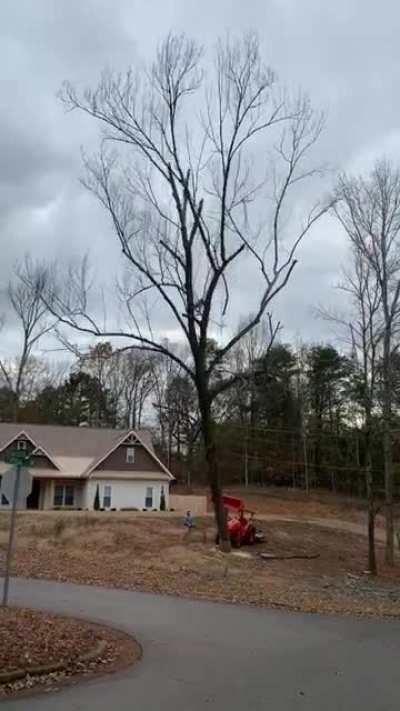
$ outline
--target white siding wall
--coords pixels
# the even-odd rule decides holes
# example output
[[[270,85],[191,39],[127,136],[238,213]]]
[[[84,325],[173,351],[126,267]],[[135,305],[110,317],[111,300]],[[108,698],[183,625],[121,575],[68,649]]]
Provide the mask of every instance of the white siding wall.
[[[166,501],[166,508],[169,509],[169,482],[124,480],[112,479],[108,480],[104,479],[90,479],[86,485],[82,499],[82,507],[91,510],[93,509],[97,485],[99,485],[100,503],[100,507],[103,508],[103,503],[104,489],[107,485],[111,486],[111,508],[119,509],[124,508],[136,508],[141,511],[145,507],[146,487],[153,487],[153,508],[158,510],[160,506],[161,488],[163,485]]]
[[[81,486],[81,482],[67,482],[75,484],[75,499],[74,508],[79,508],[93,510],[97,484],[99,484],[100,502],[100,507],[103,508],[104,486],[111,485],[111,508],[119,509],[124,508],[136,508],[140,510],[145,509],[146,487],[153,487],[153,509],[160,509],[161,488],[163,485],[164,489],[167,510],[169,506],[169,482],[163,481],[143,481],[107,479],[90,479]],[[41,485],[41,490],[38,508],[47,510],[53,508],[54,486],[57,482],[50,480],[42,480]],[[1,506],[1,495],[0,497],[0,509],[7,510],[9,506]]]

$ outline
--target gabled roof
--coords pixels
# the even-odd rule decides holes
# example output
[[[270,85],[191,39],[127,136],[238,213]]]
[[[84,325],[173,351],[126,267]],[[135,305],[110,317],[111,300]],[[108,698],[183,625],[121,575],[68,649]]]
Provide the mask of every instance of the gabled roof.
[[[20,429],[17,434],[11,432],[9,440],[4,443],[0,443],[0,451],[6,448],[15,441],[20,439],[24,439],[29,440],[34,448],[32,452],[33,455],[39,454],[46,457],[56,469],[60,469],[50,454],[42,447],[38,446],[33,437],[28,434],[25,429]],[[0,427],[3,424],[9,424],[7,423],[0,423]],[[22,426],[18,425],[19,428]]]
[[[148,452],[156,464],[172,479],[174,478],[155,454],[150,431],[146,430],[121,430],[115,429],[26,424],[0,422],[0,452],[21,435],[30,439],[36,448],[42,449],[56,467],[67,476],[86,477],[120,444],[131,434],[135,436]],[[154,475],[158,468],[155,467]],[[153,472],[148,472],[150,477]]]

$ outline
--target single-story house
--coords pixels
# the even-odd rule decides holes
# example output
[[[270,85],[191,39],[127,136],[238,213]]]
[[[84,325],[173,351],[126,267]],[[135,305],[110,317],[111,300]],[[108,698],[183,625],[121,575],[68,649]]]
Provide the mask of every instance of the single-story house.
[[[10,504],[1,489],[1,477],[11,467],[6,461],[12,450],[22,450],[30,455],[32,463],[33,489],[26,502],[27,509],[93,509],[98,489],[100,509],[160,509],[161,499],[165,499],[166,509],[169,504],[169,485],[174,478],[155,453],[150,432],[145,430],[124,430],[78,427],[0,423],[0,508],[8,508]]]

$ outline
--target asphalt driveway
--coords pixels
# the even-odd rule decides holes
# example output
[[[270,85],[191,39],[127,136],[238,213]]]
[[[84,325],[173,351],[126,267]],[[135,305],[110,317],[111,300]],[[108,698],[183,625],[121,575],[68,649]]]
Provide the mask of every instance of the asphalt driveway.
[[[132,633],[143,647],[143,658],[131,671],[67,687],[60,691],[1,703],[1,709],[13,711],[183,711],[206,709],[237,711],[295,711],[398,711],[400,704],[400,621],[375,621],[333,618],[186,600],[141,593],[41,581],[15,579],[11,586],[12,602],[88,618],[116,626]]]

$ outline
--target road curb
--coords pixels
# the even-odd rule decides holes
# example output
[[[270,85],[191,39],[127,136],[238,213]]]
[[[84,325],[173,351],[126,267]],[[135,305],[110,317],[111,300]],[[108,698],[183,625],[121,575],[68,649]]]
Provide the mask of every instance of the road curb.
[[[52,673],[59,671],[66,671],[70,666],[71,660],[63,662],[62,661],[39,665],[26,667],[20,669],[14,670],[7,672],[0,673],[0,684],[9,683],[25,678],[27,676],[33,676]],[[77,662],[90,662],[94,660],[104,652],[107,645],[106,640],[100,640],[94,648],[85,654],[78,657]]]

